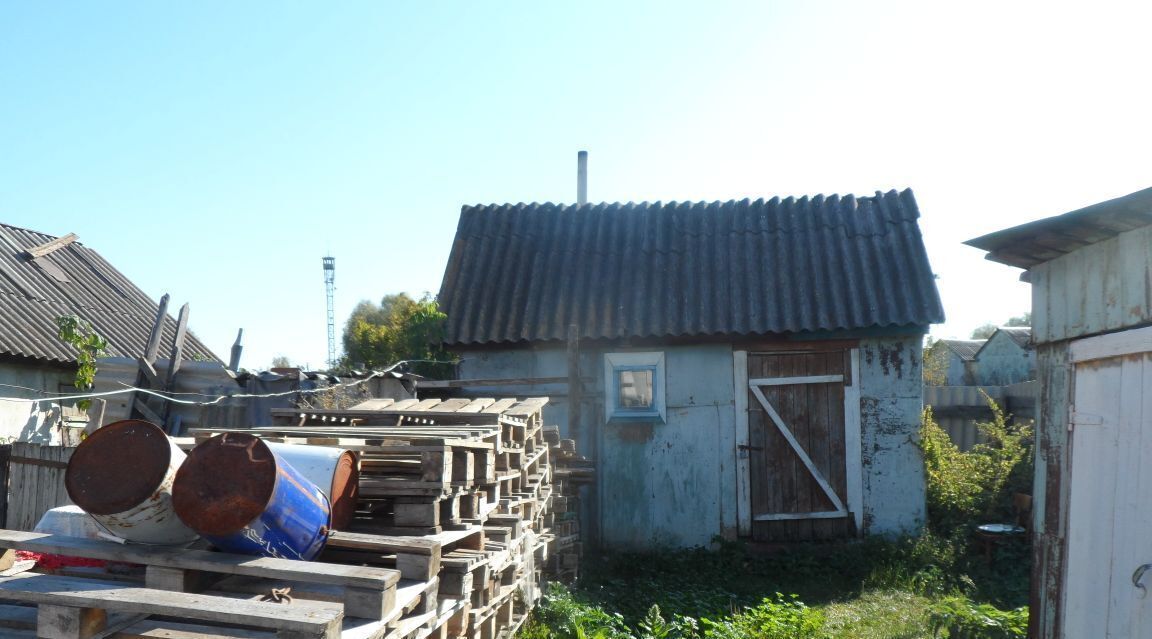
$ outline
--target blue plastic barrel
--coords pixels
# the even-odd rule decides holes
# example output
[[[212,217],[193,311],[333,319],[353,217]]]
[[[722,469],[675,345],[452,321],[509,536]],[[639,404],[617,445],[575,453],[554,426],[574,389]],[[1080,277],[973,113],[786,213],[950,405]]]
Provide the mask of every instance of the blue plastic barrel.
[[[241,433],[228,433],[216,436],[196,446],[181,466],[173,486],[173,504],[178,517],[188,526],[219,549],[230,552],[300,560],[312,560],[321,552],[326,542],[331,522],[330,502],[323,491],[307,479],[257,437]]]

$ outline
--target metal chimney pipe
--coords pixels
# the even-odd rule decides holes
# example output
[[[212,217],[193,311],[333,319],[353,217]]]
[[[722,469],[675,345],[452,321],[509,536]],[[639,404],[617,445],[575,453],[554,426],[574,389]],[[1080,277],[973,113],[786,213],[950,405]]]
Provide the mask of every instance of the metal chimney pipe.
[[[583,205],[587,203],[587,169],[588,151],[578,151],[578,158],[577,195],[577,205]]]

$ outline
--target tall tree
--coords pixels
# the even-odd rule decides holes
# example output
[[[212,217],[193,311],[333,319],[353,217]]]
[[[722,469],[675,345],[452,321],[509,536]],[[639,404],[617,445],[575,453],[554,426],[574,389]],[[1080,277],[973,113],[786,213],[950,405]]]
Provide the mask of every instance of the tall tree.
[[[1022,315],[1010,318],[1005,322],[1004,326],[1009,327],[1031,327],[1031,315],[1030,311],[1022,314]]]
[[[922,373],[924,384],[928,386],[944,386],[947,380],[948,352],[948,346],[941,340],[937,340],[927,335],[923,350],[923,360]]]
[[[981,326],[980,326],[973,330],[970,339],[977,340],[988,339],[997,331],[997,325],[991,323],[987,323]]]
[[[383,369],[401,361],[410,361],[409,370],[432,378],[447,378],[453,371],[453,356],[442,347],[445,316],[439,309],[435,299],[427,294],[417,301],[403,293],[385,296],[379,304],[363,300],[353,310],[346,324],[343,335],[344,356],[341,364],[351,368]]]
[[[993,335],[998,327],[996,324],[988,323],[974,329],[971,335],[971,339],[987,339]],[[1002,326],[1009,327],[1031,327],[1031,312],[1026,312],[1021,315],[1009,318]]]

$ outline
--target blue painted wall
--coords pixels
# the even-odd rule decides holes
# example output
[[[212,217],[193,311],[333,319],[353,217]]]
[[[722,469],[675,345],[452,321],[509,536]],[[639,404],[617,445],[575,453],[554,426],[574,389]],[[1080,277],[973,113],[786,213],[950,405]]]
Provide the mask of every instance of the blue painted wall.
[[[604,423],[603,353],[628,351],[624,349],[582,351],[581,364],[584,377],[595,377],[594,392],[586,394],[578,451],[599,460],[599,535],[604,546],[618,548],[708,545],[716,536],[735,537],[737,524],[736,423],[732,344],[638,348],[639,352],[662,351],[665,355],[667,423],[638,422]],[[922,459],[917,444],[921,408],[921,334],[906,337],[864,339],[860,346],[860,370],[862,450],[861,468],[865,533],[886,534],[918,530],[924,520],[924,480]],[[567,354],[564,347],[464,352],[461,378],[557,377],[567,375]],[[472,396],[495,392],[522,395],[548,395],[551,399],[544,412],[546,423],[559,425],[568,438],[567,387],[468,388]]]
[[[977,385],[1003,386],[1036,379],[1036,361],[1034,352],[1023,348],[1008,335],[998,331],[991,336],[988,341],[981,349],[978,355],[977,372]]]
[[[601,430],[601,495],[600,499],[603,541],[614,547],[637,547],[654,543],[673,546],[707,545],[726,529],[733,530],[736,522],[735,423],[735,397],[731,345],[665,347],[667,423],[626,422],[605,424]]]
[[[872,339],[861,341],[860,348],[862,456],[864,528],[868,534],[895,534],[918,531],[922,527],[925,516],[925,485],[923,459],[918,443],[922,407],[922,348],[919,336],[910,338]]]

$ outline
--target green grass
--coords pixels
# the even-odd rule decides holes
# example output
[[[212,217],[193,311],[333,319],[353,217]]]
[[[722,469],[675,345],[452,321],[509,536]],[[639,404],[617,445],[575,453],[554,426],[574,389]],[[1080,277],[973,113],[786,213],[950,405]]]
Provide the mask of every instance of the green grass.
[[[922,595],[901,591],[869,590],[852,600],[841,602],[835,602],[816,607],[825,613],[827,620],[825,631],[829,636],[839,639],[913,639],[930,638],[928,610],[933,600]]]
[[[640,554],[617,554],[585,562],[585,577],[571,590],[555,592],[542,606],[521,639],[765,639],[807,637],[826,639],[908,639],[933,637],[931,611],[959,596],[1007,610],[1026,604],[1028,576],[1025,546],[998,548],[994,567],[988,567],[978,547],[971,545],[963,534],[950,541],[927,534],[919,538],[888,541],[874,539],[848,543],[803,545],[766,554],[753,552],[742,544],[725,544],[717,551],[699,549]],[[806,627],[799,635],[771,628]],[[658,606],[659,617],[652,617],[652,606]]]
[[[973,535],[977,523],[1012,520],[1012,494],[1031,491],[1032,429],[1027,425],[1015,425],[990,401],[995,419],[980,427],[989,442],[961,452],[925,410],[920,441],[926,467],[928,528],[919,538],[800,545],[771,553],[758,553],[741,544],[721,543],[714,552],[702,549],[614,555],[584,561],[584,579],[572,590],[556,589],[541,605],[520,639],[909,639],[945,637],[952,639],[1016,639],[1026,631],[1030,551],[1024,539],[996,546],[990,563]]]

